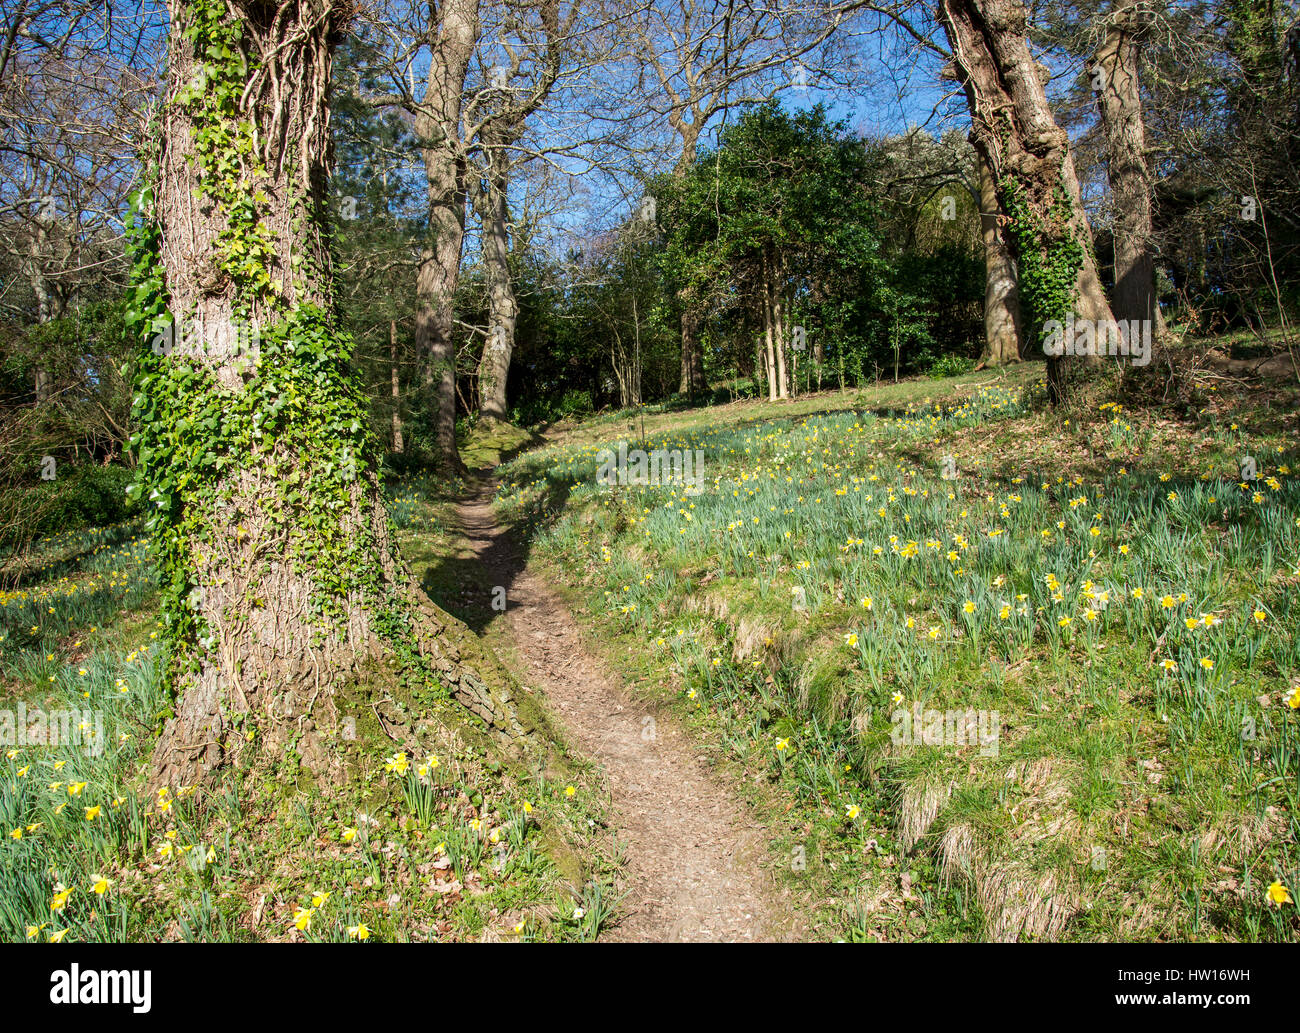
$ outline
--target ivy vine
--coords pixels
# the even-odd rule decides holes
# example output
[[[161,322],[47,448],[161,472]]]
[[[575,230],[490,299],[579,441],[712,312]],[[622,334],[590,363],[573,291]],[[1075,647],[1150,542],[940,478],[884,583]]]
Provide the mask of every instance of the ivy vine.
[[[1052,205],[1045,217],[1038,216],[1031,209],[1017,180],[1008,178],[1003,185],[1003,204],[1011,220],[1009,227],[1019,261],[1018,287],[1027,325],[1033,328],[1035,343],[1042,344],[1045,323],[1050,320],[1062,321],[1074,304],[1078,273],[1085,259],[1085,250],[1069,223],[1073,213],[1072,202],[1062,177],[1056,185]]]
[[[132,197],[126,238],[131,269],[127,321],[142,346],[136,371],[132,415],[137,430],[130,442],[138,463],[138,479],[129,491],[146,503],[161,588],[160,608],[167,679],[173,693],[214,639],[200,615],[199,572],[211,544],[248,534],[234,489],[241,470],[257,471],[254,483],[266,484],[275,495],[256,500],[263,539],[287,543],[287,549],[258,563],[288,563],[315,586],[313,605],[319,636],[337,629],[357,596],[377,614],[377,630],[399,636],[407,626],[398,598],[384,598],[369,513],[355,513],[357,479],[363,476],[372,445],[362,394],[350,361],[352,344],[333,311],[312,303],[292,302],[277,277],[267,172],[253,124],[243,113],[243,93],[259,69],[245,42],[243,23],[229,20],[222,0],[191,0],[181,38],[193,48],[194,73],[169,102],[189,119],[200,198],[223,216],[212,259],[230,296],[236,322],[261,317],[256,350],[238,360],[238,384],[221,383],[201,354],[153,345],[194,313],[174,313],[163,273],[161,226],[155,209],[160,160],[147,161],[144,185]],[[320,223],[319,201],[300,191],[289,199],[295,235]],[[294,256],[295,298],[329,272],[310,256]],[[244,599],[221,617],[230,623],[265,600]]]

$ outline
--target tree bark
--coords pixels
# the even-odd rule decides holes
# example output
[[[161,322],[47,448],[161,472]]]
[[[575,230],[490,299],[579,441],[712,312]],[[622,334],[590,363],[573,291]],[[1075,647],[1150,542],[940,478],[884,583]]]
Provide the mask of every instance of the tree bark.
[[[1146,9],[1142,0],[1125,0],[1109,19],[1104,37],[1090,65],[1097,86],[1097,104],[1107,148],[1107,167],[1114,208],[1114,315],[1121,320],[1156,320],[1158,308],[1155,295],[1155,271],[1152,250],[1152,181],[1146,155],[1146,146],[1139,78],[1139,48]]]
[[[400,454],[404,453],[404,441],[400,405],[400,384],[398,358],[397,331],[397,323],[393,319],[390,323],[390,360],[392,404],[393,408],[391,417],[392,431],[393,453]]]
[[[416,112],[415,131],[421,143],[427,184],[430,243],[421,256],[415,287],[420,305],[416,318],[415,345],[425,364],[423,380],[428,406],[433,418],[434,447],[438,464],[452,473],[466,474],[455,443],[456,381],[453,302],[458,283],[465,229],[467,160],[460,127],[462,98],[467,71],[479,33],[479,0],[445,0],[431,29],[438,37],[431,54],[425,99]]]
[[[783,302],[778,282],[777,288],[773,292],[773,332],[776,348],[778,384],[778,396],[782,399],[790,398],[790,370],[787,363],[787,352],[785,330],[783,315]]]
[[[703,390],[705,381],[697,332],[699,323],[692,298],[684,295],[681,299],[683,306],[681,321],[681,354],[679,392],[693,402],[697,392]],[[682,140],[682,152],[675,167],[675,175],[682,176],[696,161],[699,126],[693,122],[687,122],[678,112],[670,117],[670,121]]]
[[[508,677],[465,627],[427,601],[392,542],[363,402],[350,377],[350,339],[336,326],[328,238],[329,84],[333,36],[342,29],[343,5],[324,0],[271,10],[261,3],[237,2],[241,31],[235,40],[198,5],[174,0],[155,214],[161,297],[176,319],[195,329],[161,354],[145,350],[138,450],[160,559],[167,672],[177,696],[154,753],[150,788],[193,784],[240,755],[275,766],[295,754],[304,772],[327,782],[344,776],[341,739],[357,704],[343,690],[376,661],[392,659],[397,635],[447,690],[506,738],[523,735],[511,704]],[[212,147],[225,147],[218,160],[234,163],[232,187],[255,211],[230,203],[213,171]],[[228,109],[204,105],[204,95],[243,96]],[[213,53],[241,51],[234,74]],[[261,333],[259,349],[247,349],[249,326]]]
[[[965,89],[972,122],[971,140],[980,156],[991,167],[1004,210],[1025,221],[1018,231],[1013,227],[1020,273],[1022,304],[1034,294],[1026,292],[1035,265],[1049,270],[1072,240],[1083,249],[1067,305],[1078,319],[1110,324],[1113,319],[1096,268],[1091,231],[1083,206],[1066,132],[1056,123],[1048,103],[1040,71],[1026,42],[1027,9],[1020,0],[940,0],[938,13],[953,52],[954,71]],[[1049,394],[1054,404],[1065,399],[1064,358],[1048,356]],[[1064,312],[1032,312],[1028,336],[1035,347],[1042,345],[1045,320],[1060,318]],[[1068,212],[1063,218],[1058,200],[1063,193]]]
[[[779,393],[775,344],[775,334],[770,265],[769,257],[765,251],[763,255],[762,278],[764,331],[766,367],[769,401],[776,401]]]
[[[986,263],[986,283],[984,307],[985,348],[980,362],[989,366],[1000,366],[1019,361],[1021,357],[1022,332],[1020,307],[1013,248],[1007,239],[1000,221],[1002,213],[993,174],[984,158],[977,156],[979,166],[980,206],[980,220]]]
[[[679,392],[687,396],[692,401],[704,389],[705,383],[698,337],[698,321],[691,299],[683,299],[684,307],[681,318],[682,336],[681,369]]]
[[[488,285],[489,315],[489,333],[479,365],[480,413],[489,422],[504,422],[507,417],[507,382],[515,337],[518,309],[509,266],[509,247],[506,158],[504,150],[492,149],[488,153],[489,172],[487,184],[480,200],[482,232],[482,253]]]

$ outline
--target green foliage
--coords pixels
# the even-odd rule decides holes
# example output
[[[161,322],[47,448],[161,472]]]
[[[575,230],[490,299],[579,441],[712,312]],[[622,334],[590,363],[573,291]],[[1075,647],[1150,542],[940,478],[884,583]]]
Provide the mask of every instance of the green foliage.
[[[966,356],[954,355],[944,355],[934,361],[927,370],[927,374],[930,378],[938,380],[956,376],[969,372],[974,369],[975,364],[974,360]]]
[[[114,464],[106,466],[95,465],[76,467],[61,465],[57,479],[14,495],[13,502],[24,511],[39,513],[39,520],[28,529],[32,535],[46,535],[114,524],[133,516],[136,506],[126,493],[133,481],[135,473],[123,466]],[[0,518],[8,508],[8,500],[0,505]],[[0,540],[0,546],[13,543]]]
[[[1019,293],[1026,326],[1041,344],[1044,323],[1051,320],[1063,321],[1074,302],[1078,273],[1084,262],[1084,245],[1078,240],[1069,224],[1072,213],[1072,203],[1063,181],[1058,181],[1052,207],[1044,219],[1032,212],[1024,196],[1023,188],[1013,178],[1007,178],[1002,185],[1003,203],[1011,219],[1010,228],[1019,261]]]

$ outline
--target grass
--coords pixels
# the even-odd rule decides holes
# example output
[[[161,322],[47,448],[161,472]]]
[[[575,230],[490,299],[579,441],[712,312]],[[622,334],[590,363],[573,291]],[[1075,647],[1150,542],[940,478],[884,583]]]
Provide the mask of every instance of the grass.
[[[559,442],[508,463],[498,502],[504,515],[533,531],[535,553],[568,585],[596,645],[649,695],[672,695],[684,719],[745,778],[761,783],[774,854],[818,908],[816,925],[844,939],[1297,939],[1295,907],[1269,898],[1300,883],[1296,809],[1300,768],[1300,507],[1293,407],[1199,383],[1187,403],[1131,413],[1123,400],[1133,385],[1106,381],[1086,389],[1080,406],[1062,415],[1047,411],[1028,365],[1005,375],[976,374],[847,393],[646,416],[646,449],[703,449],[708,477],[698,492],[677,484],[607,488],[596,483],[597,456],[624,429],[607,421],[567,430]],[[1257,479],[1242,477],[1248,456]]]
[[[504,464],[500,511],[532,535],[531,554],[565,589],[592,645],[648,698],[668,700],[713,760],[732,772],[770,831],[771,853],[815,937],[845,939],[1296,940],[1295,906],[1270,899],[1300,885],[1296,830],[1300,696],[1300,503],[1294,393],[1260,394],[1206,378],[1175,404],[1134,411],[1131,384],[1094,384],[1073,411],[1052,414],[1042,403],[1033,367],[792,399],[612,416],[551,429],[553,445],[505,427],[466,442],[469,465]],[[558,747],[524,765],[505,761],[394,670],[371,670],[350,689],[363,703],[345,788],[314,786],[290,760],[270,775],[235,771],[214,791],[179,786],[154,799],[139,794],[152,736],[169,707],[156,672],[153,574],[138,527],[127,525],[51,537],[0,599],[0,730],[16,738],[18,705],[59,720],[60,744],[12,744],[0,755],[0,937],[9,940],[320,940],[593,939],[618,905],[609,888],[617,858],[591,833],[606,823],[596,772]],[[472,553],[452,519],[462,485],[410,478],[393,487],[389,505],[403,551],[434,597],[453,603]],[[595,484],[599,451],[645,419],[646,447],[703,449],[708,477],[698,491],[683,485],[607,488]],[[395,718],[447,726],[403,758],[371,708]],[[486,598],[456,608],[487,624]],[[494,624],[487,640],[505,656],[511,644]]]

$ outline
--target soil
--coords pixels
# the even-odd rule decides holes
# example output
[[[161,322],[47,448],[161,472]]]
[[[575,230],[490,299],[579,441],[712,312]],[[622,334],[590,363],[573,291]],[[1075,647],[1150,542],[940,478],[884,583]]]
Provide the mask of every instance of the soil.
[[[796,914],[782,904],[764,866],[767,838],[734,794],[706,764],[689,737],[668,715],[656,714],[631,698],[621,680],[583,646],[578,626],[561,597],[523,563],[524,549],[497,522],[492,505],[494,484],[482,480],[473,496],[459,507],[459,520],[470,544],[496,585],[506,586],[507,610],[495,619],[505,621],[522,683],[543,695],[557,723],[565,729],[574,748],[601,767],[612,805],[612,826],[626,854],[624,897],[615,926],[600,936],[601,942],[632,941],[734,942],[802,939]]]

